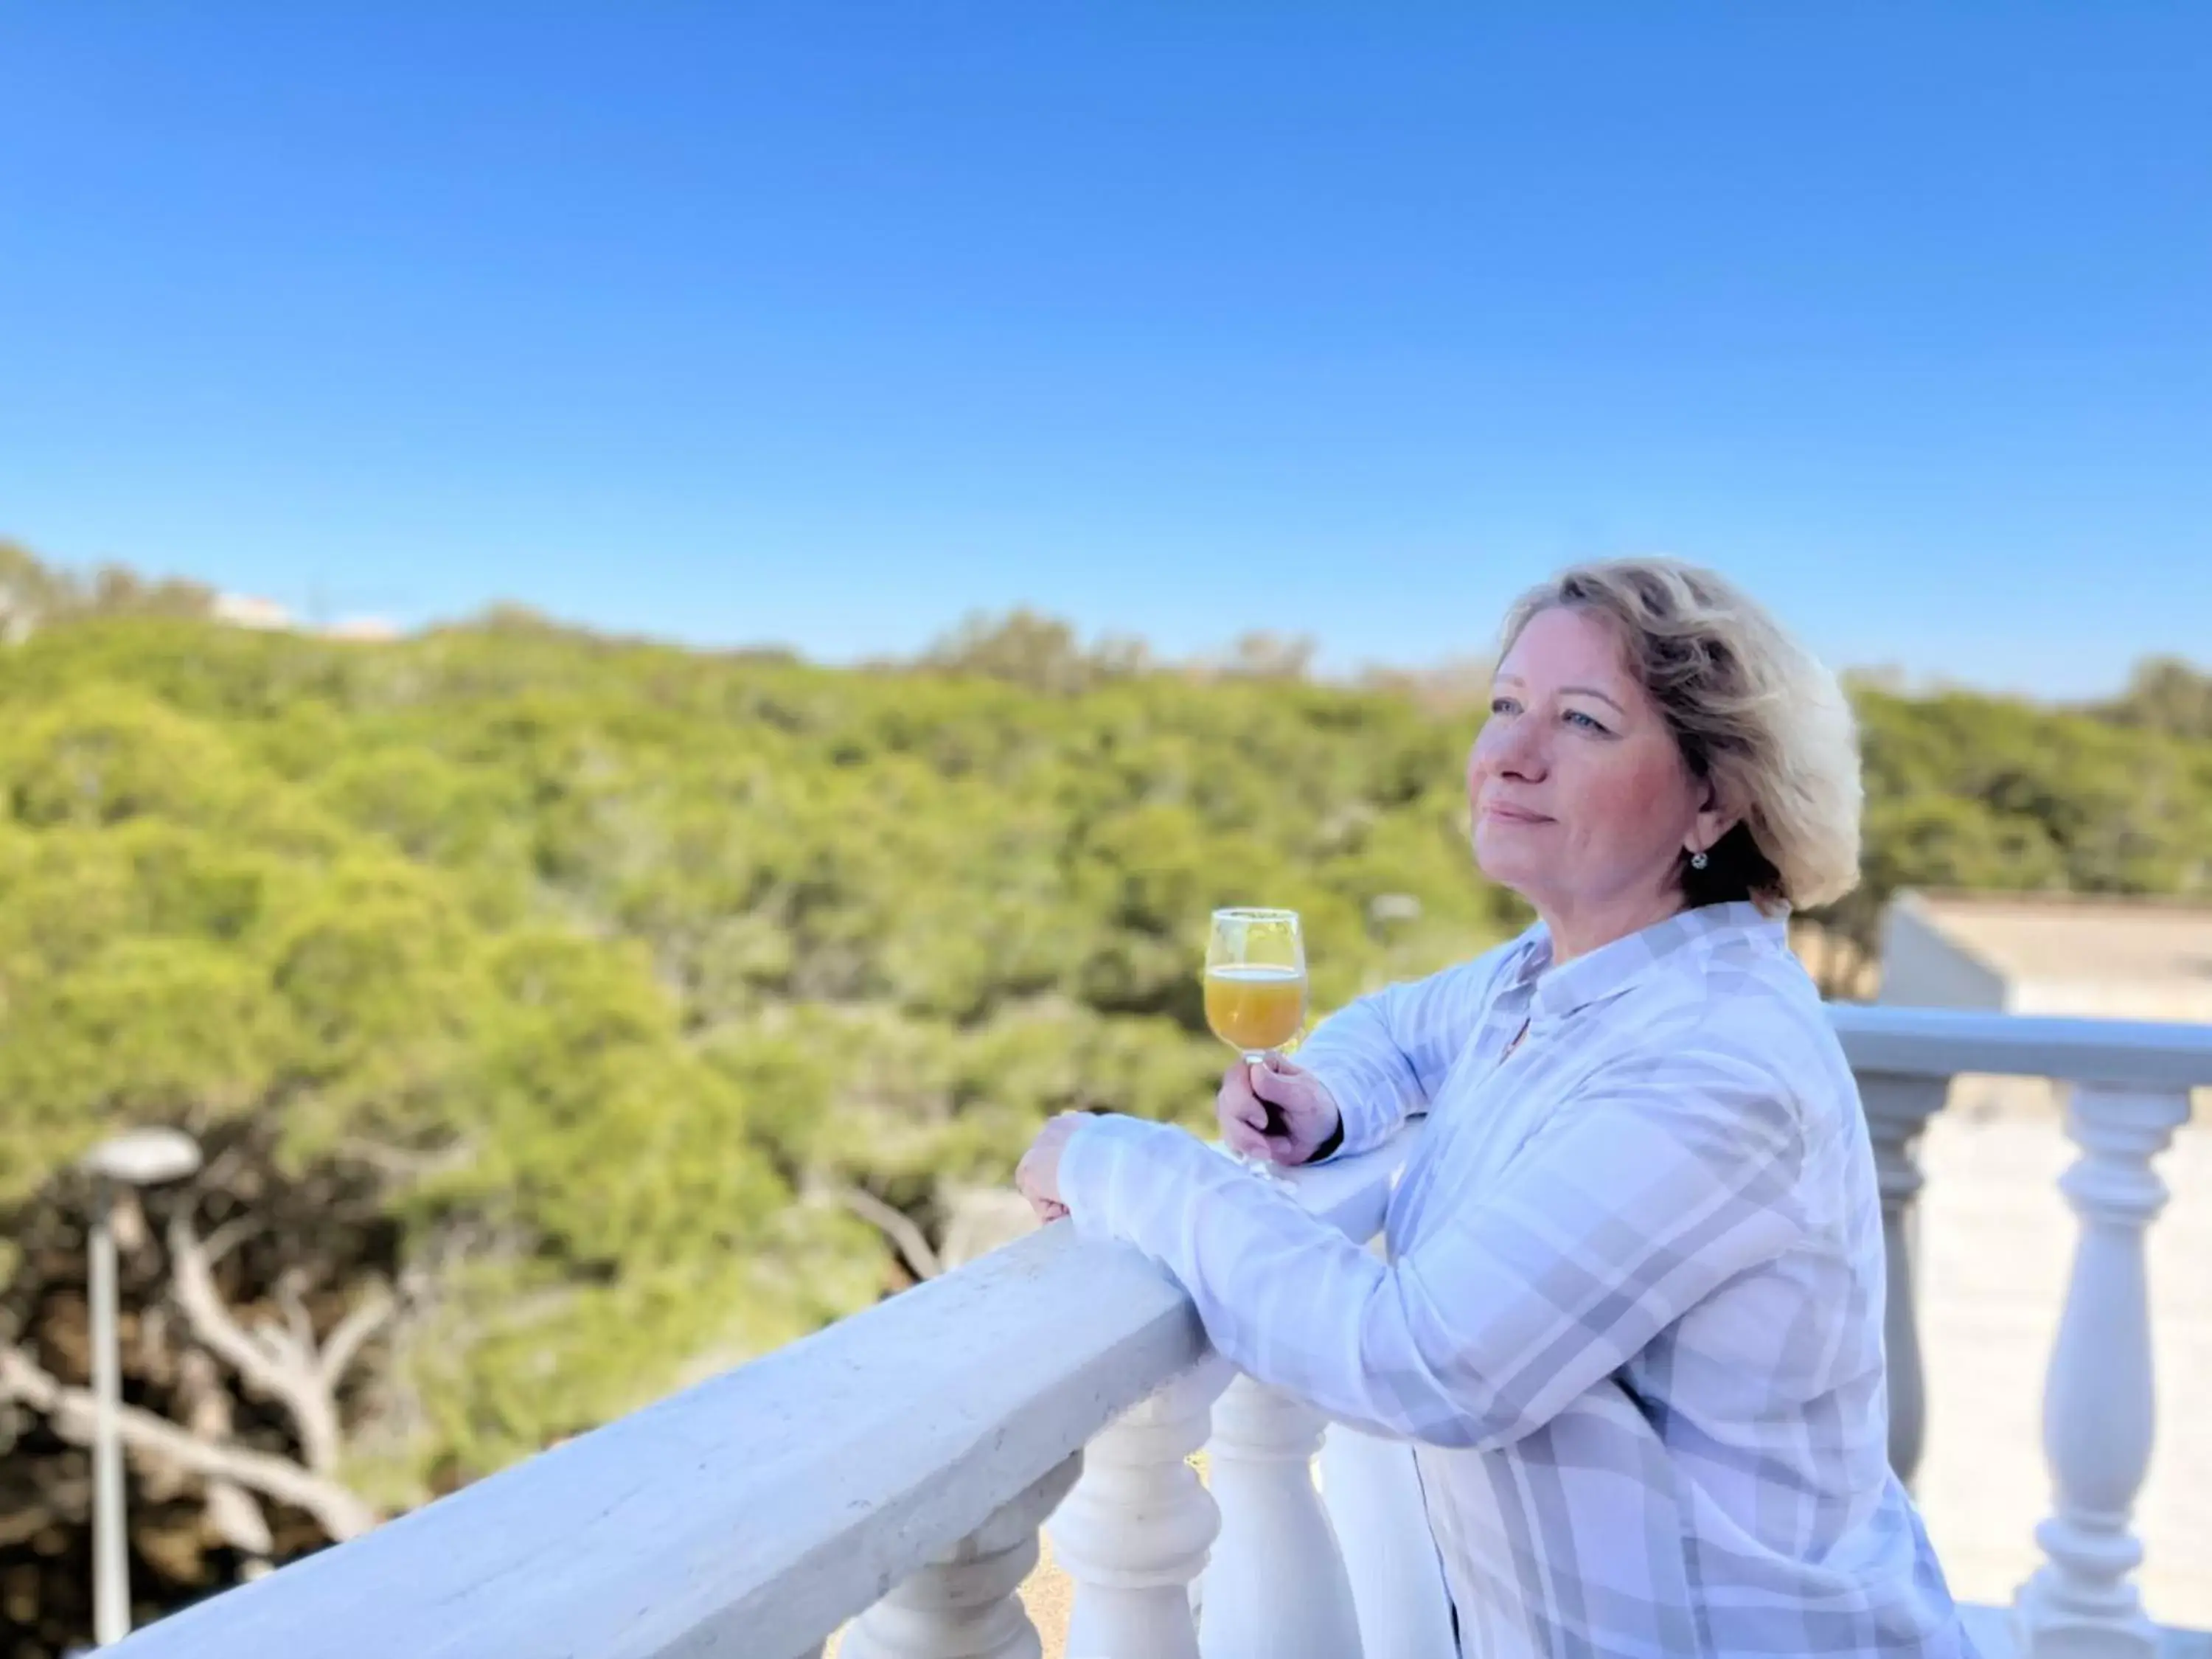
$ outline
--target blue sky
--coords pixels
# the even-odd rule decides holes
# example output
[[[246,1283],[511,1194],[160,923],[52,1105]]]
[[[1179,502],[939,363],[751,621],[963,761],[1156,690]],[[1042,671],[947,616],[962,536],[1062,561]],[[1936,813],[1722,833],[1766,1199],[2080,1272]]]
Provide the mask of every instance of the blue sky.
[[[1316,635],[1330,665],[1429,661],[1481,647],[1511,592],[1573,556],[1668,550],[1731,570],[1837,660],[2063,696],[2106,690],[2143,652],[2212,653],[2212,8],[2190,5],[1509,6],[1149,4],[41,6],[0,0],[0,531],[69,562],[112,557],[332,611],[434,618],[510,596],[596,624],[714,643],[786,641],[827,659],[916,647],[970,610],[1027,604],[1189,653],[1255,627]]]

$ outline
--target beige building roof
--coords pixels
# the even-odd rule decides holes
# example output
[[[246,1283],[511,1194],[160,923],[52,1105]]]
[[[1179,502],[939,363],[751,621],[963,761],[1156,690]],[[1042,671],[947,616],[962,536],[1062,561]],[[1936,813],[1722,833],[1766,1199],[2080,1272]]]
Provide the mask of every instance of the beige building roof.
[[[2212,907],[2162,900],[2066,895],[1915,894],[1908,896],[1945,935],[2007,978],[2115,977],[2131,981],[2212,981]]]
[[[1899,981],[1883,1000],[1990,1006],[1963,989],[1966,981],[1984,974],[2001,988],[1996,1004],[2016,1012],[2163,1019],[2212,1020],[2212,904],[2069,895],[1907,893],[1894,902],[1885,945],[1885,977]],[[1928,975],[1939,970],[1926,952],[1938,940],[1954,955],[1954,964],[1939,985]]]

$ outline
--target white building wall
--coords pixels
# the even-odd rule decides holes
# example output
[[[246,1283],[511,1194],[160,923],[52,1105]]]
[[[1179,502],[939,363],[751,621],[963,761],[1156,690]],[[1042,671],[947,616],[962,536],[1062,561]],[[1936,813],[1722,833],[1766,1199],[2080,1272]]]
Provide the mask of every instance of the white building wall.
[[[1991,967],[1978,959],[1939,931],[1912,896],[1907,894],[1893,902],[1885,920],[1880,1002],[1890,1005],[2004,1011],[2009,1007],[2007,981]]]

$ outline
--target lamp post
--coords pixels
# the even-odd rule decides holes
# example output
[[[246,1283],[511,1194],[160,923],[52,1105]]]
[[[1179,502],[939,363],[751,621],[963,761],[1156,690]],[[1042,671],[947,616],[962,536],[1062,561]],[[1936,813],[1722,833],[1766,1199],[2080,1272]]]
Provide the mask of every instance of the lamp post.
[[[196,1142],[179,1131],[155,1128],[125,1133],[100,1144],[84,1159],[83,1167],[95,1177],[96,1187],[88,1254],[94,1396],[94,1591],[95,1643],[102,1647],[118,1642],[130,1632],[130,1611],[124,1469],[118,1426],[120,1392],[114,1220],[116,1189],[120,1186],[144,1187],[185,1178],[200,1168],[201,1154]]]

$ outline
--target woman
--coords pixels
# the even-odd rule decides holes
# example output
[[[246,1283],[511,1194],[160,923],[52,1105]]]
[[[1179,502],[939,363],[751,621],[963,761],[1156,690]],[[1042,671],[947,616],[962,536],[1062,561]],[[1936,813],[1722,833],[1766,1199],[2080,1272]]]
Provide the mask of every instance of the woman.
[[[1218,1102],[1227,1145],[1286,1164],[1373,1148],[1416,1112],[1431,1120],[1389,1205],[1383,1262],[1180,1130],[1124,1117],[1064,1116],[1045,1128],[1017,1177],[1039,1211],[1136,1245],[1172,1270],[1194,1298],[1216,1347],[1243,1370],[1347,1423],[1412,1440],[1465,1652],[1484,1655],[1948,1655],[1971,1651],[1914,1510],[1886,1462],[1882,1246],[1875,1170],[1853,1080],[1815,993],[1786,946],[1786,911],[1837,898],[1856,882],[1860,780],[1850,717],[1837,683],[1726,581],[1672,561],[1625,561],[1571,569],[1516,605],[1467,775],[1480,867],[1528,899],[1540,920],[1522,937],[1468,963],[1364,998],[1322,1023],[1291,1062],[1231,1066]]]

